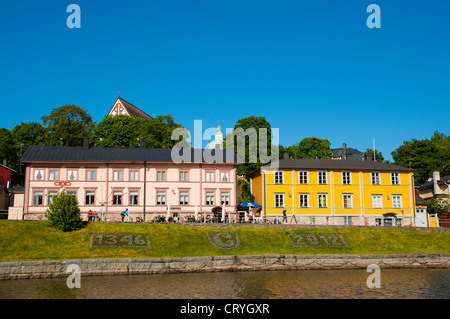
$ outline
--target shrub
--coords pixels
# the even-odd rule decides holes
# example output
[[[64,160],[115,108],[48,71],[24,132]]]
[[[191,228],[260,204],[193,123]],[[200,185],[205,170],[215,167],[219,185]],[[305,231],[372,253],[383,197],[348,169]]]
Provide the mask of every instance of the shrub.
[[[49,221],[49,226],[59,229],[63,231],[72,231],[77,230],[83,227],[83,223],[80,217],[80,210],[78,206],[78,202],[75,196],[66,193],[63,191],[52,198],[52,201],[49,205],[46,216]]]

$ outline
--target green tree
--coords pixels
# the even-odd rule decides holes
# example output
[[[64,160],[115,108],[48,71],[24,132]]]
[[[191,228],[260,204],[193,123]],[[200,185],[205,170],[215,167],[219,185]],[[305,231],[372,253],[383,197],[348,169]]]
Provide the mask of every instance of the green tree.
[[[83,223],[80,217],[80,210],[78,204],[77,198],[74,196],[63,191],[52,198],[52,201],[49,205],[49,207],[46,212],[46,216],[49,221],[49,226],[50,226],[63,231],[72,231],[81,229],[83,227]]]
[[[7,166],[16,169],[18,166],[18,157],[15,151],[14,146],[14,142],[13,137],[11,131],[5,128],[0,128],[0,164],[3,164],[3,160],[7,160],[6,161]]]
[[[292,158],[328,159],[331,159],[332,153],[330,147],[331,143],[326,139],[322,139],[314,137],[307,137],[296,144],[289,147],[289,153]]]
[[[450,206],[448,202],[444,199],[440,198],[433,198],[429,200],[429,205],[427,209],[429,211],[427,212],[439,214],[450,212]]]
[[[11,132],[17,157],[19,158],[28,147],[32,145],[47,145],[46,134],[46,130],[41,124],[34,122],[30,122],[28,123],[22,123],[14,127]]]
[[[96,126],[91,137],[94,147],[113,147],[134,148],[139,146],[140,140],[145,140],[148,148],[172,148],[181,138],[177,140],[171,140],[172,131],[178,128],[182,128],[182,126],[174,121],[173,117],[169,115],[159,116],[154,119],[137,118],[123,115],[112,117],[108,115],[100,122]]]
[[[272,141],[272,131],[270,123],[263,117],[250,116],[239,120],[235,124],[233,132],[226,135],[225,140],[225,148],[227,148],[227,142],[230,139],[234,139],[234,151],[238,156],[241,152],[245,154],[242,159],[245,163],[238,166],[237,171],[238,175],[248,174],[258,168],[264,163],[266,163],[265,159],[261,162],[260,153],[260,147],[266,147],[263,154],[269,156],[271,155]],[[238,150],[239,144],[239,138],[235,136],[239,132],[239,128],[248,133],[252,131],[248,129],[254,129],[255,134],[246,135],[244,139],[244,149]],[[265,128],[267,134],[262,134]]]
[[[245,202],[250,201],[252,200],[250,190],[250,184],[248,180],[243,178],[238,178],[237,183],[237,205],[239,205]]]
[[[431,139],[425,139],[421,140],[413,139],[410,141],[406,141],[391,153],[396,165],[413,168],[417,170],[415,173],[415,179],[420,183],[425,183],[428,178],[432,176],[432,172],[436,170],[440,171],[441,175],[445,175],[450,174],[450,167],[449,163],[450,159],[450,138],[447,136],[438,132],[435,132]]]
[[[384,159],[384,157],[381,151],[375,150],[376,161],[380,162],[384,163],[389,164],[389,161]],[[366,151],[366,153],[373,154],[373,149],[369,148],[367,148]]]
[[[88,136],[92,133],[93,128],[95,127],[95,123],[87,112],[87,111],[75,105],[66,105],[53,109],[50,114],[50,115],[42,117],[43,123],[47,130],[47,137],[49,145],[77,146],[81,146],[83,141],[83,137]]]

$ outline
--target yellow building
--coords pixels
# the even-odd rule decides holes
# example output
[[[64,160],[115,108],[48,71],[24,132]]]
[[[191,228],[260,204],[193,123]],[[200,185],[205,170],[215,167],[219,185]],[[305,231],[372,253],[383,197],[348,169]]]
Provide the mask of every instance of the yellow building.
[[[415,208],[413,169],[367,160],[295,159],[283,159],[278,162],[276,170],[268,165],[262,166],[250,174],[251,182],[251,192],[255,203],[262,205],[261,216],[272,222],[276,220],[292,223],[326,225],[407,226],[414,226]]]

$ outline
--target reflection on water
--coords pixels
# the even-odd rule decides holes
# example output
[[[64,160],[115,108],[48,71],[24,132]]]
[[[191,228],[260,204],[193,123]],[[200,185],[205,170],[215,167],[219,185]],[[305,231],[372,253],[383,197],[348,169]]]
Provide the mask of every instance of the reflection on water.
[[[270,299],[275,298],[289,299],[296,298],[315,298],[319,299],[340,298],[421,298],[425,299],[436,298],[450,299],[450,270],[438,269],[381,269],[381,288],[369,289],[365,283],[370,274],[364,269],[359,270],[307,270],[285,271],[236,272],[196,273],[108,276],[81,276],[81,288],[68,289],[65,278],[18,280],[6,280],[0,281],[0,298],[49,298],[53,299],[106,298],[128,298],[132,299],[141,298],[147,299],[216,298]]]

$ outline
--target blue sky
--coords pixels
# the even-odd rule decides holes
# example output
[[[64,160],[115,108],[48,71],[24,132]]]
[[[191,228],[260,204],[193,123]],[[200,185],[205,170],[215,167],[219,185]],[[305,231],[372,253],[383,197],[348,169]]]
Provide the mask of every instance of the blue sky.
[[[151,115],[170,115],[192,132],[195,119],[203,120],[203,130],[221,123],[222,128],[232,128],[239,119],[250,116],[264,116],[274,128],[280,128],[280,144],[288,146],[310,136],[329,139],[334,149],[344,144],[362,150],[371,147],[375,138],[376,148],[391,160],[390,153],[405,140],[429,138],[436,129],[449,135],[448,114],[450,103],[450,1],[434,1],[326,0],[304,1],[247,0],[121,1],[49,1],[36,1],[3,1],[0,11],[1,48],[0,53],[0,95],[2,99],[2,114],[0,126],[10,129],[22,122],[41,122],[41,116],[49,114],[53,108],[68,104],[74,104],[86,109],[96,122],[100,122],[112,106],[120,89],[120,96]],[[68,29],[66,7],[73,2],[81,7],[81,29]],[[368,29],[366,7],[373,2],[381,7],[381,29]]]

